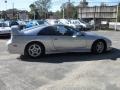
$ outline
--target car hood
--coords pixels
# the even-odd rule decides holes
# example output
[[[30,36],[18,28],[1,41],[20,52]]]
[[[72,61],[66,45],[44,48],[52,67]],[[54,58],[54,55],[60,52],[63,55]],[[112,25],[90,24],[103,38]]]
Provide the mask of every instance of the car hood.
[[[84,32],[85,35],[91,37],[95,38],[96,39],[106,39],[106,37],[102,36],[92,32]]]
[[[84,35],[90,39],[88,40],[92,39],[90,40],[95,40],[102,39],[106,41],[106,42],[111,44],[112,42],[109,38],[96,34],[92,32],[85,32]]]
[[[95,33],[91,32],[90,32],[84,32],[84,34],[89,35],[99,36]]]

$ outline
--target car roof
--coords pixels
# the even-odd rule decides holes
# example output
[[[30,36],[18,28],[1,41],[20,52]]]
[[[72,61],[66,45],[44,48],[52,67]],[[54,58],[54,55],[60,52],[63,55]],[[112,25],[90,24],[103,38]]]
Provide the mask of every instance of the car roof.
[[[23,34],[31,35],[35,35],[41,30],[46,27],[51,26],[49,25],[43,24],[41,25],[35,26],[25,29],[24,28],[21,32],[25,33]]]
[[[27,35],[37,35],[38,32],[44,28],[51,26],[54,26],[52,27],[57,26],[65,26],[67,25],[56,24],[58,25],[53,25],[41,24],[43,25],[34,26],[30,28],[24,29],[20,32],[22,32]]]

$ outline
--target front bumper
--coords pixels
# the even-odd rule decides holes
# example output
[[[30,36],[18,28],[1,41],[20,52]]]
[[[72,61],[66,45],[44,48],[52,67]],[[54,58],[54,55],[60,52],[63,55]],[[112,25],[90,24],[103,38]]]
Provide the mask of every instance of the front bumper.
[[[107,51],[113,50],[112,49],[112,44],[111,40],[108,39],[106,40],[107,44]]]

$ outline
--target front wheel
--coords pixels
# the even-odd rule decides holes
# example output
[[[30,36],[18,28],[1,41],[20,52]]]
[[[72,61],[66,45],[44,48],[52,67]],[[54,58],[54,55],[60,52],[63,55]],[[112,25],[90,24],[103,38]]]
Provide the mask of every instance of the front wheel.
[[[26,47],[26,52],[27,56],[29,56],[33,58],[37,58],[41,56],[43,52],[42,46],[38,43],[32,43]]]
[[[100,54],[104,52],[106,50],[106,46],[105,42],[101,41],[98,41],[94,43],[92,47],[92,52],[96,54]]]

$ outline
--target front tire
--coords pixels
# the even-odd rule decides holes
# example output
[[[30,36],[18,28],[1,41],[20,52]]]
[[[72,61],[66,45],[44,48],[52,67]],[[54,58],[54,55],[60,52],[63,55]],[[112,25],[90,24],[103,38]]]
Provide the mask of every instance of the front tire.
[[[95,54],[100,54],[106,51],[106,43],[104,41],[100,40],[99,40],[95,42],[94,43],[92,47],[92,52]]]
[[[44,51],[43,50],[42,45],[38,43],[32,43],[28,45],[27,46],[25,52],[27,56],[31,57],[32,58],[38,58],[42,56]]]

